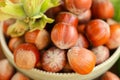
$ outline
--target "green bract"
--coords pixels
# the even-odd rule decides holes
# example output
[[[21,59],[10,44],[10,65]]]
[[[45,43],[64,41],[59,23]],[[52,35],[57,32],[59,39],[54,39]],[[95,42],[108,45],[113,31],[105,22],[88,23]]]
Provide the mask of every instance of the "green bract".
[[[48,23],[52,23],[54,20],[50,18],[49,18],[45,15],[41,13],[40,15],[42,16],[36,16],[32,17],[32,19],[30,23],[29,22],[30,30],[31,31],[38,29],[39,29],[39,30],[44,28],[44,26]],[[37,17],[41,17],[39,18],[36,20]]]
[[[26,13],[28,17],[32,17],[39,14],[40,12],[41,5],[43,4],[44,0],[24,0],[23,3],[23,7],[25,11],[25,13]]]
[[[13,24],[8,27],[7,34],[10,34],[12,38],[13,37],[22,36],[29,28],[27,24],[24,22],[20,20],[18,20],[14,23],[16,24]]]
[[[0,19],[1,21],[7,19],[12,18],[21,19],[26,17],[26,15],[22,7],[22,4],[21,3],[17,4],[14,4],[8,0],[5,0],[4,5],[4,7],[2,3],[4,2],[0,2],[1,3],[0,6]]]
[[[48,11],[48,9],[59,5],[60,3],[59,2],[61,1],[57,0],[44,0],[44,2],[41,6],[40,12],[44,13],[44,11],[45,13],[47,9]]]
[[[52,19],[47,17],[44,13],[49,9],[53,7],[55,7],[59,5],[60,4],[60,0],[21,0],[21,2],[20,3],[16,3],[16,4],[11,2],[8,0],[3,0],[5,1],[0,1],[0,21],[3,21],[11,18],[15,18],[17,20],[15,24],[11,25],[9,29],[8,27],[8,34],[13,37],[20,36],[21,36],[28,30],[32,31],[37,29],[41,30],[42,29],[46,26],[47,23],[51,23],[55,20]],[[19,27],[18,25],[19,23]]]

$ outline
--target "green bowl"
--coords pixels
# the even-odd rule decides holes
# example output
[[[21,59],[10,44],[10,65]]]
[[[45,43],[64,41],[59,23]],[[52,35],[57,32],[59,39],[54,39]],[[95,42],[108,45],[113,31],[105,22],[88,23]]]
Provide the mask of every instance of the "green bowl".
[[[3,52],[4,52],[4,54],[14,67],[19,71],[23,73],[31,78],[35,80],[92,80],[100,76],[105,72],[111,68],[115,63],[118,59],[120,55],[120,47],[118,47],[111,57],[104,62],[99,65],[96,66],[91,73],[86,75],[82,75],[75,73],[55,73],[47,72],[40,70],[34,68],[30,70],[27,70],[21,69],[15,65],[12,52],[10,51],[5,40],[5,38],[3,34],[3,24],[1,21],[0,26],[0,40]]]

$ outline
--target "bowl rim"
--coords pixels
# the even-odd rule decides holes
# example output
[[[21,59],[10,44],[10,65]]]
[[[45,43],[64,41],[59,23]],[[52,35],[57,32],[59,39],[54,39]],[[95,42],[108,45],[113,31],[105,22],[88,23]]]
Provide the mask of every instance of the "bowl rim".
[[[76,73],[56,73],[48,72],[41,70],[39,70],[34,68],[30,70],[27,70],[21,69],[16,66],[14,62],[13,59],[14,60],[13,57],[12,53],[7,46],[7,44],[5,40],[5,38],[3,32],[3,22],[0,22],[0,41],[2,49],[3,49],[8,53],[10,54],[8,54],[4,53],[6,57],[7,57],[12,65],[17,69],[22,72],[26,74],[28,74],[30,72],[34,72],[35,70],[35,72],[47,75],[52,76],[50,75],[54,76],[53,75],[57,76],[55,75],[62,76],[67,76],[65,75],[70,76],[78,75],[83,76],[85,75],[81,75]],[[115,56],[120,56],[120,45],[116,50],[112,55],[113,56],[111,56],[104,62],[96,66],[95,67],[92,71],[92,72],[96,71],[100,69],[104,66],[108,64],[115,58],[117,57]],[[118,58],[113,62],[115,63],[116,62]],[[88,76],[91,74],[87,74]],[[8,56],[9,57],[11,58],[9,59]],[[112,63],[111,67],[113,65]],[[27,71],[28,73],[25,72]],[[11,59],[12,59],[11,61],[10,59]]]

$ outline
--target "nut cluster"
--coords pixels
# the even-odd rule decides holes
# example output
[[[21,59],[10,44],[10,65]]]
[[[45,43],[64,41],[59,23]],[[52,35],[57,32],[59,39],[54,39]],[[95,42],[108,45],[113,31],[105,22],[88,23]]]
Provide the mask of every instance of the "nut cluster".
[[[111,20],[114,15],[114,8],[112,4],[109,0],[61,0],[61,4],[59,6],[48,9],[45,13],[47,17],[53,18],[55,21],[51,24],[47,24],[44,29],[40,30],[26,31],[23,36],[16,37],[12,37],[8,34],[6,33],[9,28],[9,26],[13,24],[16,20],[15,21],[10,19],[6,21],[4,21],[4,27],[3,25],[5,35],[8,40],[8,46],[13,53],[14,57],[14,60],[17,66],[24,69],[29,69],[36,68],[49,72],[76,72],[80,74],[89,74],[94,68],[96,66],[100,64],[109,58],[111,54],[110,51],[116,49],[119,45],[120,47],[120,35],[119,37],[120,31],[120,24],[116,23],[108,24],[110,23],[106,21],[110,18]]]

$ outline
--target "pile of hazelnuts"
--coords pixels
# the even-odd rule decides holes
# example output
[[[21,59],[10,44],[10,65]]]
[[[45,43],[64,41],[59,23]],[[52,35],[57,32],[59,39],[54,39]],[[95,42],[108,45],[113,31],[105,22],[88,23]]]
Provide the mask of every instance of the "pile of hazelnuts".
[[[8,46],[13,53],[14,57],[14,61],[17,66],[23,69],[29,69],[36,68],[44,71],[51,72],[55,72],[59,73],[60,72],[65,73],[72,72],[76,72],[80,74],[87,74],[91,72],[94,68],[96,66],[100,64],[106,60],[110,57],[111,53],[110,51],[113,50],[117,49],[118,46],[120,46],[120,35],[119,37],[120,31],[120,24],[114,21],[109,21],[113,18],[114,14],[114,7],[110,0],[61,0],[61,4],[59,6],[49,9],[45,14],[49,17],[53,18],[55,21],[51,24],[47,24],[45,28],[42,30],[37,30],[30,32],[26,32],[23,36],[19,37],[10,37],[8,42]],[[4,22],[4,26],[9,26],[10,25],[14,22],[13,20],[9,20]]]

